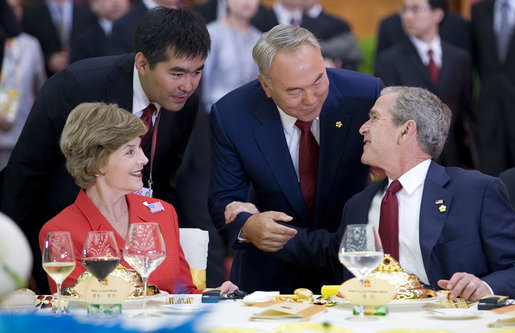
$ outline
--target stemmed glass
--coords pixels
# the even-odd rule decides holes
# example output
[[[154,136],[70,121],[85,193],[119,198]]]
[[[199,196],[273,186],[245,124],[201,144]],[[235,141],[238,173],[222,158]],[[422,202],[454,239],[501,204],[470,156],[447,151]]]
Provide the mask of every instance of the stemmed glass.
[[[49,232],[46,237],[43,250],[42,261],[43,268],[46,272],[53,280],[57,284],[58,304],[56,313],[62,313],[63,311],[61,300],[61,289],[62,283],[74,269],[76,264],[73,245],[70,234],[70,232],[58,231],[56,232]]]
[[[370,225],[366,224],[354,224],[347,226],[341,242],[338,254],[340,262],[356,276],[361,283],[363,289],[364,287],[364,282],[369,273],[371,273],[383,259],[384,255],[379,235],[376,229]],[[361,310],[359,316],[350,318],[364,319],[364,304],[359,304]]]
[[[129,230],[125,242],[123,253],[125,261],[140,274],[144,285],[143,302],[143,316],[147,317],[146,309],[147,283],[149,275],[153,271],[162,263],[166,256],[166,249],[160,226],[156,223],[147,222],[145,223],[136,223],[130,224]]]
[[[113,232],[109,231],[90,231],[87,235],[83,247],[81,261],[83,265],[92,275],[96,277],[101,286],[107,277],[118,265],[121,259],[119,248]],[[103,313],[103,304],[100,304],[100,312]]]

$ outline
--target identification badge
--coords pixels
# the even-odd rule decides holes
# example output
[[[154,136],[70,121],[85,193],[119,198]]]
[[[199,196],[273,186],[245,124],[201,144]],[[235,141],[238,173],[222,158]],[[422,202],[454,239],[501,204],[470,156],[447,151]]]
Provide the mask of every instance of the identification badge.
[[[153,190],[145,187],[142,187],[140,190],[133,192],[135,194],[151,198],[153,195]]]

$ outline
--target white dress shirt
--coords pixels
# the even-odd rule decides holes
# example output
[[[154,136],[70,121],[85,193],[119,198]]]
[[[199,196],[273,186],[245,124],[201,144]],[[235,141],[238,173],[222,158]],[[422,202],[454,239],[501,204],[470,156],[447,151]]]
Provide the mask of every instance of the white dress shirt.
[[[436,36],[429,44],[415,37],[411,36],[410,35],[410,39],[414,45],[416,49],[423,64],[426,66],[429,64],[430,59],[428,53],[430,49],[433,51],[433,59],[436,65],[441,69],[442,61],[442,53],[441,40],[439,36]]]
[[[302,9],[297,9],[293,11],[291,11],[287,9],[280,4],[276,2],[273,5],[273,9],[277,17],[279,24],[291,24],[292,19],[297,23],[295,24],[300,26],[300,25],[302,21],[302,17],[303,13]]]
[[[144,92],[140,82],[138,72],[135,65],[134,67],[133,72],[133,99],[132,108],[131,112],[135,115],[140,118],[143,114],[143,110],[151,103],[148,98]],[[157,112],[152,115],[152,121],[154,125],[157,117],[157,116],[160,111],[161,107],[157,102],[152,102],[156,107]]]
[[[301,131],[295,124],[298,119],[287,114],[278,107],[277,106],[283,127],[285,137],[292,160],[298,179],[299,179],[299,145],[300,141]],[[319,116],[312,121],[311,131],[318,144],[320,141],[320,133]]]
[[[403,188],[396,194],[399,205],[399,259],[401,267],[407,272],[414,274],[424,283],[428,285],[429,281],[425,270],[420,247],[419,228],[420,209],[422,196],[424,187],[424,183],[431,160],[427,159],[411,169],[398,179]],[[386,187],[383,191],[379,191],[374,197],[368,215],[368,223],[375,226],[378,231],[379,225],[381,201],[386,191]],[[388,182],[388,187],[393,180],[389,179]]]
[[[494,32],[499,33],[501,22],[501,3],[505,0],[496,0],[494,6]],[[512,35],[514,32],[513,27],[515,24],[515,0],[508,0],[507,3],[508,3],[509,13],[507,17],[508,17],[508,25],[513,28],[512,29]]]

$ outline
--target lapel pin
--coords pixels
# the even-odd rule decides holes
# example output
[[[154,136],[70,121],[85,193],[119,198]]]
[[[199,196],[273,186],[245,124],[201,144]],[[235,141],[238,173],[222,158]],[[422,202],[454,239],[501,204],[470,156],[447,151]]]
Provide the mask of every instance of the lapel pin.
[[[446,211],[446,206],[442,204],[442,206],[441,204],[438,208],[441,214],[442,213]]]
[[[149,208],[150,212],[153,214],[160,213],[158,212],[164,211],[164,209],[163,205],[159,202],[150,203],[150,204],[146,201],[142,204]]]
[[[437,200],[435,202],[436,205],[441,204],[443,204],[443,200],[441,199]]]
[[[342,122],[341,121],[337,121],[335,124],[335,125],[337,128],[341,128],[342,126]]]

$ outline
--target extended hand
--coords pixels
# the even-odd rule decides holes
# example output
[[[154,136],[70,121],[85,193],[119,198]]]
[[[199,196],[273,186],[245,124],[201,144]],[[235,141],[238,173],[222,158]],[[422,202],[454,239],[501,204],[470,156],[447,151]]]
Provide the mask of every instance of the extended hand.
[[[226,224],[231,222],[236,218],[239,213],[243,212],[247,212],[251,214],[258,214],[259,210],[256,208],[254,204],[247,202],[245,202],[233,201],[226,206],[224,214]]]
[[[294,237],[297,232],[295,229],[287,227],[275,222],[277,221],[288,222],[292,220],[292,217],[282,212],[268,211],[269,212],[260,213],[253,215],[247,220],[241,230],[241,236],[258,248],[263,251],[270,252],[274,252],[283,248],[287,241]]]
[[[472,274],[460,272],[453,274],[450,280],[439,280],[438,284],[441,288],[446,289],[451,291],[450,298],[451,300],[455,300],[458,296],[464,299],[469,302],[474,302],[478,300],[482,297],[491,294],[490,290],[484,282]]]

